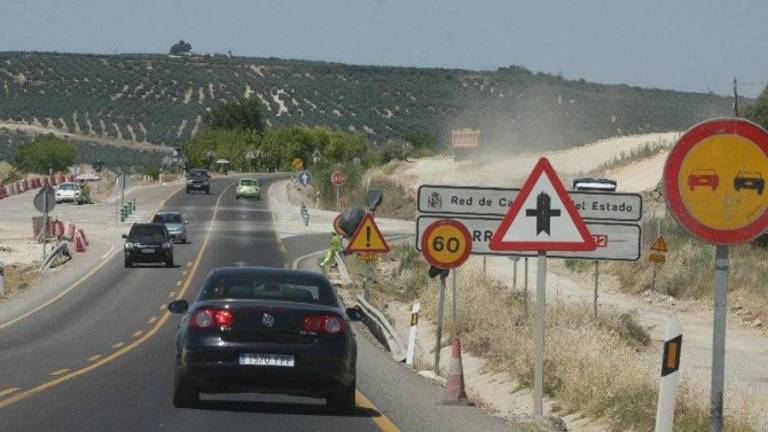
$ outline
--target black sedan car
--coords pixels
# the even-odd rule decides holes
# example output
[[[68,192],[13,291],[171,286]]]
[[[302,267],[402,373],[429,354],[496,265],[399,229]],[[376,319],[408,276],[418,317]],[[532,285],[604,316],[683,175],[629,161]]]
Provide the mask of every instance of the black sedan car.
[[[334,412],[349,412],[355,407],[357,346],[349,322],[360,320],[363,313],[358,309],[343,309],[331,283],[322,274],[289,270],[249,267],[218,268],[208,276],[196,301],[191,306],[184,300],[176,300],[168,305],[169,311],[183,315],[176,337],[176,352],[173,403],[176,407],[189,407],[198,402],[200,393],[239,393],[244,392],[273,393],[320,398],[325,398],[327,408]]]
[[[186,193],[188,194],[192,191],[199,191],[207,193],[205,194],[210,194],[210,175],[206,170],[197,168],[189,170],[187,174],[186,187]]]
[[[151,263],[155,262],[164,263],[166,267],[174,267],[174,258],[173,254],[174,248],[173,240],[164,224],[144,223],[137,223],[132,225],[129,234],[121,236],[126,240],[124,246],[124,264],[126,268],[131,268],[136,262]]]

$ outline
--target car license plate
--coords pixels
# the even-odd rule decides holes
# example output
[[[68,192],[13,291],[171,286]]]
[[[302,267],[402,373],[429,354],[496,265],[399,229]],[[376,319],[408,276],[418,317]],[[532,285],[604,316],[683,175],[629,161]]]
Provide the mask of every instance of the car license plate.
[[[155,249],[151,248],[146,248],[141,250],[141,252],[144,254],[151,254],[155,253]]]
[[[241,353],[239,357],[239,365],[258,366],[289,367],[295,367],[295,358],[293,355],[273,354],[243,353]]]

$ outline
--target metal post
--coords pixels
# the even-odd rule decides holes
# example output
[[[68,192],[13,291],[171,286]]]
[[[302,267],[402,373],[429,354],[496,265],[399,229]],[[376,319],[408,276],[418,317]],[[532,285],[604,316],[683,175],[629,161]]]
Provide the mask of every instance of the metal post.
[[[594,300],[593,304],[594,314],[596,320],[598,316],[598,289],[599,261],[595,260],[594,263]]]
[[[336,189],[336,207],[337,211],[339,209],[340,191],[340,187],[337,186]]]
[[[122,175],[121,194],[121,206],[124,206],[125,202],[125,197],[126,177],[124,173]]]
[[[514,262],[513,269],[513,291],[516,292],[517,288],[517,273],[518,263],[518,259],[515,257],[516,258],[512,261]]]
[[[528,317],[528,277],[529,273],[528,266],[528,257],[525,257],[524,260],[524,308],[525,316]]]
[[[458,337],[459,331],[458,325],[457,304],[457,297],[456,299],[457,291],[457,268],[454,268],[452,272],[452,339]]]
[[[723,427],[723,403],[725,356],[726,322],[727,294],[729,267],[729,251],[728,246],[716,245],[715,271],[714,313],[713,332],[712,368],[711,383],[710,424],[710,432],[721,432]]]
[[[369,301],[370,297],[369,288],[369,277],[371,268],[371,264],[368,262],[366,262],[365,267],[365,269],[363,277],[363,296],[366,301]]]
[[[483,278],[486,279],[487,277],[487,271],[486,273],[487,265],[487,257],[484,255],[482,259],[483,259],[482,263],[483,273]]]
[[[440,364],[440,355],[442,332],[445,296],[447,275],[443,274],[440,275],[440,283],[438,305],[438,314],[437,321],[436,338],[434,364],[434,373],[439,376],[440,370],[439,366]]]
[[[42,223],[41,232],[43,240],[42,257],[42,263],[44,264],[46,260],[47,256],[47,241],[48,219],[48,209],[49,205],[48,200],[48,194],[43,192],[43,207],[45,211],[43,215],[43,219]]]
[[[535,327],[534,366],[534,415],[541,416],[543,413],[543,373],[544,351],[544,334],[546,291],[546,252],[539,250],[537,258],[537,293],[536,306]]]

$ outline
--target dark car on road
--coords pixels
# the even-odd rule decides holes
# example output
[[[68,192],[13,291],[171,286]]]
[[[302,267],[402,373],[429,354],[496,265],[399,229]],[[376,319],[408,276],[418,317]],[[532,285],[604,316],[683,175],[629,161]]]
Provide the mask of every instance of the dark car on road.
[[[174,267],[174,245],[173,240],[164,224],[144,223],[137,223],[132,226],[128,234],[122,236],[125,240],[124,250],[125,268],[133,267],[134,263],[163,263],[167,267]]]
[[[734,179],[734,187],[737,192],[739,192],[743,189],[749,189],[757,191],[758,195],[762,195],[765,188],[765,179],[763,178],[761,173],[740,171]]]
[[[191,169],[187,172],[186,187],[186,193],[190,193],[192,191],[196,191],[205,192],[206,194],[210,194],[210,176],[207,170],[198,168]]]
[[[176,336],[176,347],[173,404],[177,407],[189,407],[198,402],[200,393],[273,393],[326,399],[326,407],[333,412],[349,412],[355,407],[357,346],[349,321],[361,320],[362,312],[358,309],[344,309],[332,285],[324,275],[318,273],[251,267],[216,268],[207,278],[195,302],[191,306],[184,300],[176,300],[168,305],[169,311],[183,314]]]

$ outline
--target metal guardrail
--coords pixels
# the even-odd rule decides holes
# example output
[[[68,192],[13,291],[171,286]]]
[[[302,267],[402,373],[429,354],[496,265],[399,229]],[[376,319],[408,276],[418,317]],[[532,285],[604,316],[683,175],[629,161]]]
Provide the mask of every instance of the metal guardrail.
[[[361,296],[357,296],[358,303],[365,315],[363,322],[370,330],[375,337],[384,345],[388,348],[392,357],[396,361],[401,362],[405,361],[406,355],[406,351],[395,330],[384,315],[377,309],[369,303]]]
[[[351,278],[346,268],[345,264],[339,252],[335,253],[335,259],[340,278],[338,282],[342,285],[349,285],[351,282]]]
[[[41,267],[41,272],[49,269],[57,257],[63,255],[67,250],[68,252],[68,247],[69,243],[63,242],[57,246],[47,257],[45,261]]]

